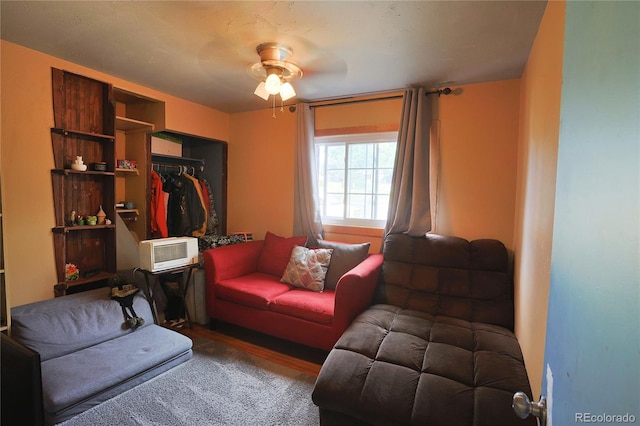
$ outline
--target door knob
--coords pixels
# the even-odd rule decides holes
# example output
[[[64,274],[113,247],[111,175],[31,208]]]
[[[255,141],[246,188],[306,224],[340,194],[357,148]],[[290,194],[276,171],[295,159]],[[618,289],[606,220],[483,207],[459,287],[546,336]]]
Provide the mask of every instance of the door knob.
[[[547,412],[546,407],[546,399],[542,395],[539,402],[532,402],[524,392],[518,392],[514,394],[512,407],[517,416],[522,419],[526,419],[531,414],[538,418],[538,425],[542,426],[546,426],[546,416]]]

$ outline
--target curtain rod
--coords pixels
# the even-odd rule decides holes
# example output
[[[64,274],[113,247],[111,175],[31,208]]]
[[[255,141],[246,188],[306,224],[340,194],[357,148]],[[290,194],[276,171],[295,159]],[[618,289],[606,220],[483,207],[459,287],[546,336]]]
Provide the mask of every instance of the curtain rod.
[[[311,108],[336,105],[340,105],[354,103],[377,101],[384,100],[402,98],[405,92],[395,91],[392,92],[344,98],[313,102],[309,103]],[[448,95],[452,93],[452,89],[446,86],[446,88],[425,92],[426,97],[433,94],[444,95]]]
[[[347,104],[354,103],[375,101],[392,99],[399,98],[403,97],[403,92],[399,91],[393,91],[393,92],[356,96],[341,98],[326,100],[322,101],[310,102],[309,104],[311,108],[317,107],[337,105]]]
[[[443,95],[448,95],[452,93],[452,89],[448,88],[450,87],[445,87],[445,88],[427,92],[426,91],[425,95],[428,96],[432,94],[438,94],[438,96]]]

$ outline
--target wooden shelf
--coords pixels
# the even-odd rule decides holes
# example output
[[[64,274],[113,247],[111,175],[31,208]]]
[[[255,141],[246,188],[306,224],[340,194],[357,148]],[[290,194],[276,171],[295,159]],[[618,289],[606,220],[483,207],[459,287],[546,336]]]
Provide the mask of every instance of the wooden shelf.
[[[80,136],[98,139],[110,141],[115,141],[115,135],[109,135],[90,132],[72,129],[52,128],[52,132],[61,134],[65,136]]]
[[[116,212],[121,216],[122,220],[126,222],[133,223],[137,222],[139,217],[139,213],[138,209],[116,209]]]
[[[58,282],[58,283],[54,285],[54,292],[56,297],[65,295],[68,288],[73,287],[92,284],[107,280],[115,274],[108,272],[104,271],[100,271],[95,273],[88,277],[79,277],[78,279]]]
[[[65,175],[76,174],[98,175],[111,176],[115,175],[116,174],[112,171],[95,171],[93,170],[79,171],[71,169],[65,169],[52,169],[51,172],[57,174]]]
[[[64,226],[57,226],[52,228],[53,233],[63,233],[76,231],[80,231],[100,229],[115,229],[115,224],[110,224],[108,225],[86,225]]]
[[[136,169],[117,168],[114,170],[117,172],[127,173],[131,173],[134,174],[139,175],[139,171],[140,170]]]
[[[142,121],[120,116],[116,116],[115,126],[117,130],[121,130],[126,132],[133,131],[154,131],[154,124]]]
[[[104,280],[114,275],[115,274],[107,272],[101,271],[93,274],[89,277],[79,277],[78,279],[59,282],[57,285],[65,284],[68,286],[76,286],[99,281]]]
[[[116,209],[116,212],[120,214],[125,213],[133,213],[137,215],[139,214],[139,210],[137,209]]]

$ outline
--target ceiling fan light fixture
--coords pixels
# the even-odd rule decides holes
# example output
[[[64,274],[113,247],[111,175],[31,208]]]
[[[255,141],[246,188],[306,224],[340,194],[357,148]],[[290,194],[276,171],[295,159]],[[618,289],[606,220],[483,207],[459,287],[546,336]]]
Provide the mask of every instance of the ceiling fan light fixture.
[[[267,101],[271,95],[277,96],[279,94],[283,102],[296,96],[296,92],[290,82],[292,80],[301,78],[303,74],[302,70],[295,64],[288,61],[293,52],[291,48],[274,42],[259,44],[256,50],[260,57],[260,61],[247,69],[248,74],[261,81],[253,93]]]
[[[266,90],[265,83],[264,81],[261,81],[256,88],[254,92],[254,94],[267,101],[270,95],[268,91]]]
[[[268,93],[272,95],[275,95],[279,93],[281,88],[281,80],[278,74],[277,70],[269,70],[268,75],[265,81],[265,88]]]
[[[288,81],[281,85],[280,94],[282,101],[285,101],[297,95],[293,87]]]

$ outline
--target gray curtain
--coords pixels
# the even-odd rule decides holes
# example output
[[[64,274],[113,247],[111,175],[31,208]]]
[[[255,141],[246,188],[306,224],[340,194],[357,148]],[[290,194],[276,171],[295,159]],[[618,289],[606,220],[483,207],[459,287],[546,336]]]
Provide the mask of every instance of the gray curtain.
[[[296,158],[294,170],[294,235],[306,235],[309,239],[309,244],[315,244],[318,239],[322,239],[322,226],[319,208],[314,141],[314,113],[308,103],[299,103],[296,107],[296,148],[295,152]]]
[[[393,233],[405,233],[412,236],[420,236],[431,230],[430,170],[431,156],[430,135],[431,113],[430,102],[423,89],[412,88],[405,91],[400,126],[398,134],[398,146],[395,161],[388,216],[384,236]]]

